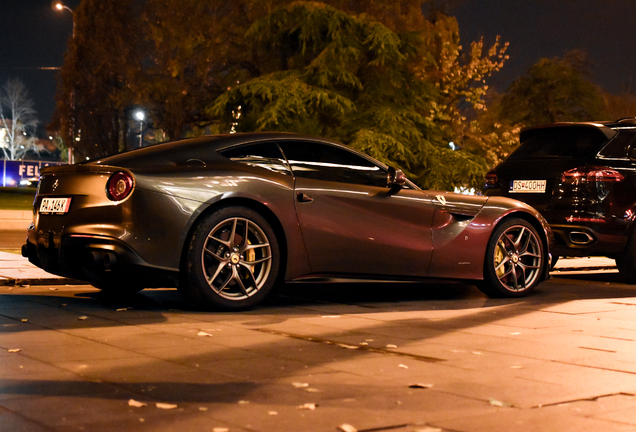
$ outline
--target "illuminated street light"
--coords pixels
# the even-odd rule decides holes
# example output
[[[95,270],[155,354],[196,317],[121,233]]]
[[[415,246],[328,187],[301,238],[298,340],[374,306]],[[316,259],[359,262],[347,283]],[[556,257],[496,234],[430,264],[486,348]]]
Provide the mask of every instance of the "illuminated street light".
[[[143,133],[142,134],[143,128],[143,122],[145,119],[145,114],[143,110],[139,109],[138,109],[134,111],[133,116],[136,120],[140,122],[139,131],[139,147],[142,147]]]
[[[59,11],[66,10],[70,12],[73,20],[73,38],[75,35],[75,26],[74,15],[73,10],[69,7],[65,5],[59,0],[55,0],[52,2],[52,6],[54,9]]]

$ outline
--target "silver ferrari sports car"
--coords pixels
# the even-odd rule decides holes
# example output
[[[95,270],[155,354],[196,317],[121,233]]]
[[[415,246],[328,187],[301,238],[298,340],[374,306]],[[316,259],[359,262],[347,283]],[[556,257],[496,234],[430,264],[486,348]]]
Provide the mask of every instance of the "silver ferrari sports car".
[[[418,189],[404,174],[346,146],[318,138],[286,133],[252,133],[210,136],[172,142],[139,149],[85,163],[42,169],[34,204],[34,217],[21,253],[33,263],[51,273],[84,280],[102,290],[115,293],[132,292],[151,287],[177,287],[188,298],[206,308],[246,309],[262,301],[275,285],[287,281],[342,279],[417,281],[427,279],[472,280],[486,295],[519,297],[528,293],[549,275],[551,232],[543,217],[530,206],[509,198],[472,196]]]

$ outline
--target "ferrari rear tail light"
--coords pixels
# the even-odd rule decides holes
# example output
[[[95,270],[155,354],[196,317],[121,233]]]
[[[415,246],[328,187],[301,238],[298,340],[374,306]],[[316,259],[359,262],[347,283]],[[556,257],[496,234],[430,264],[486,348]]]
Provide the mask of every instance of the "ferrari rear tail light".
[[[596,182],[617,182],[623,180],[624,176],[618,171],[604,167],[581,167],[569,170],[563,173],[562,178],[562,183],[567,184],[587,183]]]
[[[133,189],[134,181],[132,175],[126,172],[120,171],[111,175],[107,182],[106,189],[108,198],[113,201],[120,201],[129,196]]]

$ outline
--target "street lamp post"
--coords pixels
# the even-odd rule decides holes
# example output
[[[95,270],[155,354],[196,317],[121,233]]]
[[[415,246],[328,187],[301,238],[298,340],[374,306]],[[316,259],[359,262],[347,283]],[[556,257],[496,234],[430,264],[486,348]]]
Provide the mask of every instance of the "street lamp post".
[[[139,109],[133,113],[134,118],[140,122],[139,131],[139,147],[142,147],[143,133],[143,122],[145,118],[145,114],[143,110]]]
[[[70,12],[73,20],[73,37],[75,37],[75,26],[73,10],[69,7],[65,5],[59,0],[54,0],[52,3],[52,7],[57,10],[59,11],[66,10]]]
[[[59,0],[53,0],[51,4],[54,9],[59,11],[66,10],[71,13],[72,21],[72,34],[73,40],[75,37],[75,27],[74,14],[72,9],[65,5]],[[74,161],[73,148],[71,143],[68,148],[68,163],[73,165]],[[71,102],[74,109],[74,94],[71,94],[72,100]],[[73,128],[74,130],[74,125]]]

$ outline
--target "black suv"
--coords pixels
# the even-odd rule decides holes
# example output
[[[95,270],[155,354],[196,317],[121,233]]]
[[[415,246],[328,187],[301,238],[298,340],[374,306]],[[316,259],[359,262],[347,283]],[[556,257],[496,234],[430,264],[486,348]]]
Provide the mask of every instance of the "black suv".
[[[555,258],[561,256],[607,256],[615,259],[619,270],[630,282],[636,282],[636,234],[633,223],[636,213],[636,119],[632,118],[611,122],[561,123],[524,129],[520,134],[520,146],[485,176],[485,191],[487,195],[507,196],[527,203],[536,208],[545,218],[553,230],[555,241],[552,251]]]

